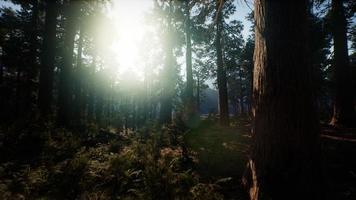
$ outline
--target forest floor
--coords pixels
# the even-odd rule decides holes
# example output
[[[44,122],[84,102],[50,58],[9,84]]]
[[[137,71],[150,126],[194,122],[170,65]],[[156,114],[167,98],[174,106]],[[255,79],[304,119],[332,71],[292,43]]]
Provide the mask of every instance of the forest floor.
[[[351,200],[356,199],[356,129],[342,129],[332,128],[326,125],[322,126],[322,132],[321,137],[323,153],[324,162],[326,167],[326,175],[328,182],[329,187],[334,199],[347,200]]]
[[[246,194],[241,187],[241,179],[247,162],[250,139],[249,131],[250,127],[249,121],[245,119],[236,119],[230,128],[224,128],[211,121],[203,121],[199,128],[194,129],[186,135],[185,139],[187,146],[197,153],[197,157],[199,161],[197,169],[204,178],[212,183],[224,181],[224,184],[218,184],[223,186],[222,191],[226,199],[247,199]],[[322,124],[322,130],[321,139],[326,178],[330,193],[330,199],[347,200],[351,200],[356,199],[356,129],[337,129]]]
[[[208,119],[201,120],[199,126],[188,131],[177,126],[162,127],[158,126],[145,126],[142,130],[132,131],[126,134],[110,129],[99,129],[94,126],[87,127],[86,131],[71,132],[67,130],[51,127],[45,128],[34,123],[15,124],[12,128],[0,129],[0,199],[146,199],[186,199],[207,200],[212,199],[244,200],[249,198],[241,185],[241,178],[244,172],[248,157],[248,149],[251,142],[250,133],[250,122],[245,118],[233,119],[229,128],[219,126],[216,119]],[[322,130],[321,141],[325,173],[328,187],[324,190],[329,192],[328,197],[332,200],[356,200],[356,129],[336,129],[322,124]]]
[[[226,199],[247,199],[246,194],[241,186],[241,178],[244,171],[248,156],[248,146],[250,142],[249,128],[250,126],[248,120],[244,119],[237,120],[233,120],[232,126],[228,128],[219,126],[217,123],[207,120],[202,122],[202,123],[198,128],[194,129],[186,135],[185,139],[187,146],[197,153],[197,157],[199,161],[197,165],[197,169],[202,177],[208,181],[214,183],[218,182],[222,187],[222,192]]]

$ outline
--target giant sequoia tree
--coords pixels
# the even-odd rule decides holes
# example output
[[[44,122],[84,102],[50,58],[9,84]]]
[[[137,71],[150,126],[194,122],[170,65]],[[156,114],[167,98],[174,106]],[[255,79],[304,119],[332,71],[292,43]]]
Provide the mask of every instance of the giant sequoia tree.
[[[347,22],[345,14],[345,9],[343,4],[344,0],[332,0],[331,21],[331,26],[334,43],[334,60],[333,64],[334,68],[335,92],[333,116],[331,120],[330,124],[336,126],[356,126],[356,122],[354,104],[353,100],[352,85],[352,76],[351,69],[349,63],[348,51],[347,42]]]
[[[255,39],[253,91],[253,106],[254,124],[252,136],[253,140],[249,164],[249,169],[245,180],[252,200],[265,199],[323,199],[321,191],[322,176],[320,168],[320,160],[318,140],[319,136],[318,118],[316,108],[311,61],[309,50],[308,31],[308,0],[295,1],[255,0]]]

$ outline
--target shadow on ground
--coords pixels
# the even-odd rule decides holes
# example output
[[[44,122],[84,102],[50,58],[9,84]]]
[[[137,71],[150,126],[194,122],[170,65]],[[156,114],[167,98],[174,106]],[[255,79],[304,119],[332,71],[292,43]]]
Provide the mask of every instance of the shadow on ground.
[[[251,141],[249,132],[250,128],[248,119],[242,118],[243,119],[233,119],[232,126],[228,128],[219,126],[216,121],[207,119],[201,122],[199,127],[188,132],[185,136],[185,140],[189,148],[196,153],[199,161],[197,167],[201,177],[213,183],[220,182],[219,180],[223,180],[222,191],[226,199],[248,199],[240,183],[247,162],[248,154],[248,148]],[[347,200],[356,200],[356,129],[337,129],[322,125],[321,140],[323,155],[325,174],[329,187],[325,191],[329,192],[330,199]]]
[[[231,127],[222,127],[212,120],[207,119],[207,120],[202,121],[199,127],[188,132],[185,137],[185,140],[189,148],[197,154],[198,161],[198,170],[202,178],[214,183],[218,182],[222,187],[225,198],[230,199],[246,199],[246,195],[240,184],[241,178],[245,168],[245,164],[247,163],[248,149],[248,145],[250,141],[248,121],[244,119],[234,120]]]

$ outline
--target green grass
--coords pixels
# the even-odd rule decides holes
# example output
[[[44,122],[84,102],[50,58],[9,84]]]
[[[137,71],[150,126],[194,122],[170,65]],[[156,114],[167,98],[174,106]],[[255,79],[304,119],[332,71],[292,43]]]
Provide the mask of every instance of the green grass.
[[[248,133],[248,128],[246,127],[246,123],[240,121],[236,124],[229,128],[219,126],[216,122],[209,120],[203,120],[198,128],[192,130],[185,135],[185,140],[189,148],[197,153],[198,163],[198,170],[203,177],[213,179],[227,177],[236,177],[240,178],[244,171],[247,160],[249,139],[247,135]]]

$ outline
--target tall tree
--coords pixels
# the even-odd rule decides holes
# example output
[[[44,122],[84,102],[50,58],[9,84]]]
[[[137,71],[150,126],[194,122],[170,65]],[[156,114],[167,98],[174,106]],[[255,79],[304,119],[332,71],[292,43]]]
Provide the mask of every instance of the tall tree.
[[[247,78],[245,70],[245,64],[242,59],[243,42],[243,38],[241,32],[243,28],[242,23],[236,20],[233,20],[227,23],[224,23],[224,32],[223,36],[224,46],[224,63],[226,70],[227,74],[228,88],[228,97],[230,101],[230,105],[234,105],[235,111],[239,110],[242,115],[243,105],[244,94],[246,90],[246,84]]]
[[[313,85],[313,70],[311,64],[311,58],[308,34],[308,0],[291,1],[261,0],[255,0],[255,39],[253,91],[253,112],[254,118],[252,134],[253,143],[251,147],[251,153],[245,183],[248,187],[251,200],[266,199],[324,199],[322,191],[322,179],[319,140],[319,125],[316,107],[315,93]]]
[[[69,126],[71,117],[71,112],[72,90],[73,83],[72,82],[73,59],[74,59],[73,55],[74,45],[75,36],[77,31],[77,19],[80,7],[81,1],[77,1],[71,0],[67,6],[65,11],[65,15],[66,19],[65,26],[64,47],[63,52],[63,64],[60,70],[60,75],[59,92],[58,103],[57,124],[64,126]]]
[[[47,0],[46,2],[45,23],[45,27],[43,44],[42,51],[42,60],[40,72],[40,77],[38,101],[39,106],[40,110],[42,116],[47,116],[49,113],[50,115],[53,92],[54,71],[56,44],[56,34],[58,6],[56,0]]]
[[[191,30],[190,5],[189,6],[190,0],[185,0],[184,4],[185,4],[184,10],[185,12],[185,26],[186,46],[186,80],[187,84],[186,89],[187,106],[188,118],[188,122],[190,121],[194,114],[196,110],[196,106],[194,101],[193,90],[193,80],[192,59],[192,47],[191,34]]]
[[[164,67],[161,75],[162,87],[161,102],[160,115],[159,119],[160,123],[165,124],[171,123],[172,119],[173,103],[174,91],[175,87],[174,78],[174,46],[173,39],[174,41],[173,34],[173,12],[174,6],[172,0],[167,2],[168,15],[167,18],[167,23],[165,33],[165,39],[164,52],[165,56],[164,59]]]
[[[334,58],[333,62],[334,70],[335,90],[334,103],[333,115],[330,124],[336,126],[348,126],[346,127],[356,126],[356,118],[352,89],[352,79],[351,68],[349,62],[347,40],[347,22],[345,13],[345,9],[343,4],[344,0],[332,0],[331,21],[332,24],[331,27],[334,43]]]
[[[33,111],[34,105],[35,107],[36,95],[35,97],[36,84],[38,73],[38,64],[37,60],[38,40],[38,32],[39,10],[39,1],[37,0],[32,0],[31,3],[32,8],[31,9],[30,33],[29,34],[30,39],[29,40],[29,61],[27,71],[26,83],[27,83],[26,87],[27,87],[25,96],[26,100],[25,103],[26,101],[25,110],[32,109],[29,111]]]
[[[229,124],[229,120],[228,99],[227,86],[226,71],[223,60],[223,47],[221,43],[222,37],[223,25],[223,21],[222,8],[224,4],[224,0],[219,0],[221,1],[216,1],[216,27],[215,44],[217,60],[216,59],[217,69],[217,79],[219,94],[219,107],[220,123],[223,125],[228,126]]]
[[[253,83],[253,61],[254,41],[254,36],[252,37],[250,36],[247,40],[242,52],[241,59],[241,61],[246,71],[246,76],[248,88],[247,86],[246,88],[248,115],[251,116],[252,99]]]
[[[76,120],[76,124],[80,124],[81,119],[84,117],[83,112],[85,108],[86,107],[82,107],[85,105],[83,99],[84,101],[83,94],[83,74],[84,76],[83,69],[82,59],[83,45],[83,40],[84,36],[83,31],[83,25],[79,25],[79,34],[77,51],[76,66],[74,73],[75,82],[74,89],[75,100],[74,102],[75,106],[74,111],[74,119]]]

